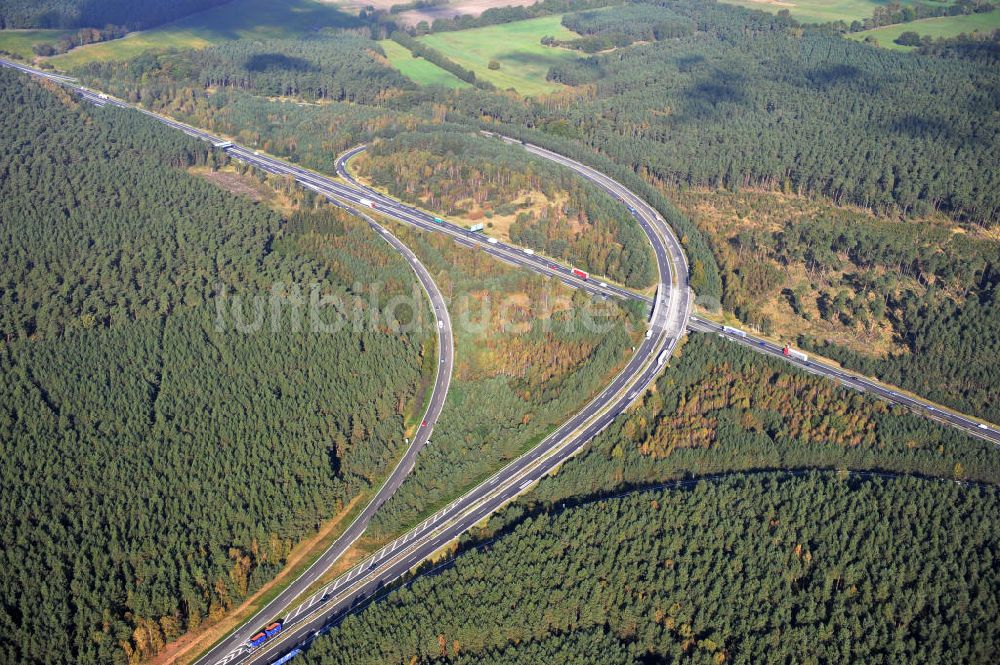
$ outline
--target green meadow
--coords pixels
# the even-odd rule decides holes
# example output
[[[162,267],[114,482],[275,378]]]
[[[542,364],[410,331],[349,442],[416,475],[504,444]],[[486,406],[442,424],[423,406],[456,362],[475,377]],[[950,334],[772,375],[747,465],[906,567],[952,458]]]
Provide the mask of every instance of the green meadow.
[[[985,13],[950,17],[940,17],[887,26],[848,35],[851,39],[862,40],[869,36],[876,38],[879,46],[894,50],[909,51],[916,48],[898,45],[893,41],[904,32],[911,31],[923,36],[929,36],[935,39],[954,37],[963,33],[971,33],[975,31],[988,32],[1000,29],[1000,9]]]
[[[475,72],[478,78],[489,81],[500,89],[513,88],[522,95],[528,96],[549,93],[563,88],[563,86],[546,81],[546,75],[550,67],[560,62],[580,57],[580,53],[571,50],[541,46],[540,41],[543,36],[550,35],[562,40],[571,40],[580,36],[560,25],[562,15],[558,15],[493,26],[421,36],[420,41],[438,50],[457,63]],[[500,70],[489,70],[488,65],[492,59],[500,63]]]
[[[378,43],[383,49],[390,64],[406,77],[420,85],[438,85],[453,88],[461,88],[470,87],[470,84],[466,83],[449,72],[422,58],[413,57],[410,51],[393,40],[383,40]]]
[[[842,20],[848,23],[870,17],[875,8],[889,4],[883,0],[719,0],[726,3],[775,13],[782,9],[788,9],[792,16],[802,23],[821,23]],[[901,0],[901,4],[918,4],[913,0]],[[943,4],[952,4],[950,1]],[[936,6],[942,3],[935,3]]]
[[[294,38],[329,27],[348,27],[360,23],[356,17],[345,13],[333,5],[315,0],[233,0],[233,1],[149,30],[132,33],[121,39],[77,48],[65,54],[49,59],[54,66],[67,70],[94,61],[127,59],[148,51],[176,48],[201,48],[229,40],[250,39]]]
[[[74,34],[74,30],[25,29],[27,30],[0,30],[0,50],[19,56],[26,59],[30,59],[34,57],[33,47],[37,44],[53,44],[65,35]]]

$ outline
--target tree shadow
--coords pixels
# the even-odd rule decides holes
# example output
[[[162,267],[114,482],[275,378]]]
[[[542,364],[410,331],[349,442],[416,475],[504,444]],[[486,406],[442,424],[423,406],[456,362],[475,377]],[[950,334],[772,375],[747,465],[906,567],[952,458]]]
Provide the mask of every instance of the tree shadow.
[[[248,71],[255,72],[276,71],[299,72],[309,72],[318,71],[319,67],[304,59],[279,53],[264,53],[251,56],[246,62],[244,66]]]
[[[719,118],[726,112],[723,108],[735,104],[744,104],[747,99],[746,89],[747,83],[746,77],[741,73],[727,71],[716,68],[712,72],[695,81],[687,88],[681,92],[682,101],[678,118],[681,122]]]
[[[686,56],[681,56],[676,59],[675,64],[680,72],[687,73],[693,70],[696,66],[705,62],[704,56],[700,55],[684,55]]]
[[[532,53],[517,51],[509,51],[511,52],[499,53],[492,58],[501,62],[525,65],[535,65],[545,67],[552,65],[554,59],[551,55]]]
[[[859,69],[853,66],[844,64],[832,64],[823,66],[810,70],[805,73],[806,77],[812,85],[821,88],[825,88],[844,83],[856,81],[860,79],[861,73]]]

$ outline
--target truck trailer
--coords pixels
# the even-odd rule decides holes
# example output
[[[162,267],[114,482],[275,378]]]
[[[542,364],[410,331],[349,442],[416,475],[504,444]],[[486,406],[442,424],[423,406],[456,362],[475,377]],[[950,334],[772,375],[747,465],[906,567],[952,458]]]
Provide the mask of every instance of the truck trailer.
[[[803,362],[808,362],[808,355],[791,347],[787,344],[783,349],[783,356],[790,357],[799,360]]]

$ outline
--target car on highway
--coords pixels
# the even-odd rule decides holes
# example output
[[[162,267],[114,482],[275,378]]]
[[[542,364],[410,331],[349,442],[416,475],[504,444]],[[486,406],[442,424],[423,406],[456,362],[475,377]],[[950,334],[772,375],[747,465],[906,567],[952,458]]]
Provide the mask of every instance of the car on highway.
[[[421,427],[426,427],[427,425],[427,421],[425,420],[423,420],[421,424]]]
[[[488,243],[491,244],[498,244],[498,240],[496,238],[492,238],[492,237],[488,239]]]
[[[979,422],[978,427],[979,429],[983,430],[987,430],[990,428],[984,424],[980,423]]]

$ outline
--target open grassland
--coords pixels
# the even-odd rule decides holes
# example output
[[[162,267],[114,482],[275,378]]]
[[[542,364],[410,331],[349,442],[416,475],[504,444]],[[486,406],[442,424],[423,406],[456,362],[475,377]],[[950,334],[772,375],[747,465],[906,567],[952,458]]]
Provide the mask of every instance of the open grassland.
[[[74,30],[64,30],[31,29],[27,30],[0,30],[0,50],[29,60],[34,57],[33,47],[38,44],[54,44],[65,35],[74,34]]]
[[[782,9],[788,9],[792,16],[802,23],[822,23],[840,20],[847,22],[871,17],[873,10],[888,3],[877,0],[720,0],[726,3],[775,13]],[[950,0],[944,3],[922,3],[937,6],[951,4]],[[901,0],[901,4],[918,4],[912,0]]]
[[[390,64],[405,76],[420,85],[439,85],[451,88],[461,88],[470,87],[470,84],[466,83],[449,72],[422,58],[414,57],[410,51],[393,40],[383,40],[378,43],[383,49]]]
[[[66,70],[94,61],[127,59],[147,51],[174,48],[201,48],[229,40],[248,39],[294,38],[329,27],[348,27],[361,24],[356,16],[345,13],[335,6],[315,0],[234,0],[234,1],[178,20],[150,30],[132,33],[122,39],[81,47],[50,60],[53,65]]]
[[[922,36],[929,36],[935,39],[954,37],[962,33],[987,32],[1000,29],[1000,9],[985,13],[957,16],[940,17],[887,26],[871,30],[850,34],[850,39],[863,40],[869,36],[874,37],[880,46],[893,50],[910,51],[916,47],[898,45],[894,41],[904,32],[912,31]]]
[[[561,15],[486,27],[427,35],[418,39],[441,52],[459,64],[474,71],[477,77],[488,81],[501,89],[513,88],[525,96],[543,94],[560,90],[563,86],[545,80],[550,67],[561,62],[579,57],[579,53],[570,50],[541,46],[540,41],[543,36],[550,35],[562,40],[571,40],[580,36],[561,25]],[[489,70],[488,65],[492,59],[500,63],[500,70]]]

